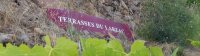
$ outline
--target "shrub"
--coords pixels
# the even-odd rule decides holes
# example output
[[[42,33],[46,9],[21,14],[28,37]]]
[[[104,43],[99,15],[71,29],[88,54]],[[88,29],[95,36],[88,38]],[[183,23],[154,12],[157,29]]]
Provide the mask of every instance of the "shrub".
[[[187,3],[190,5],[195,4],[200,5],[200,0],[187,0]]]
[[[197,32],[195,28],[193,23],[192,23],[194,18],[192,17],[188,11],[188,9],[186,3],[188,1],[184,0],[149,0],[145,2],[144,5],[142,14],[143,12],[142,18],[142,22],[137,31],[138,31],[138,35],[145,38],[145,39],[152,40],[160,42],[173,42],[184,43],[187,38],[190,38],[195,36],[196,34],[197,36]]]
[[[191,44],[192,46],[200,48],[200,41],[197,41],[191,40]]]

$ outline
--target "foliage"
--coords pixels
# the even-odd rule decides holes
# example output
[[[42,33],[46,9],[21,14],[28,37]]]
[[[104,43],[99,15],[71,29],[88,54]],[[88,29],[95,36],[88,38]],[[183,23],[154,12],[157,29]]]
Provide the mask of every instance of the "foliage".
[[[161,48],[157,47],[152,47],[146,48],[148,47],[144,46],[144,41],[140,40],[136,40],[132,46],[131,47],[131,53],[130,51],[129,56],[164,56]]]
[[[82,46],[83,50],[83,56],[125,56],[126,54],[124,51],[123,47],[122,46],[118,40],[112,40],[108,43],[104,40],[95,38],[91,38],[87,39],[86,40],[82,38],[81,41]]]
[[[56,45],[53,49],[52,47],[52,54],[49,56],[77,56],[78,54],[78,50],[77,52],[78,49],[76,48],[78,48],[76,43],[68,39],[65,39],[64,37],[62,38],[58,38]],[[49,44],[48,46],[50,46]],[[50,42],[49,41],[49,43],[50,43]]]
[[[158,47],[154,46],[156,47],[150,47],[150,51],[152,56],[164,56],[162,52],[162,49]]]
[[[173,52],[171,56],[177,56],[177,53],[179,49],[179,48],[180,47],[176,48]]]
[[[191,41],[192,46],[200,48],[200,41]]]
[[[83,56],[164,56],[161,48],[157,47],[152,47],[146,48],[148,47],[144,46],[144,41],[142,40],[136,40],[134,43],[133,45],[132,43],[131,52],[127,54],[128,53],[125,53],[123,48],[122,45],[121,45],[119,40],[114,40],[116,39],[109,41],[111,42],[107,43],[106,42],[105,40],[101,40],[96,38],[91,38],[87,39],[81,39],[81,42],[83,50]]]
[[[70,40],[66,40],[65,38],[59,38],[57,39],[57,43],[55,44],[57,44],[53,49],[50,44],[50,39],[49,41],[48,36],[44,37],[46,38],[46,41],[47,43],[45,47],[39,46],[35,45],[37,46],[35,46],[31,49],[27,46],[23,44],[18,47],[14,46],[13,46],[10,44],[8,44],[6,48],[2,47],[2,44],[0,44],[1,45],[0,48],[1,52],[0,53],[1,56],[78,56],[77,48],[77,44],[74,42]]]
[[[198,0],[187,0],[189,1],[193,1],[193,3],[189,3],[190,5],[189,4],[190,8],[189,6],[190,10],[189,9],[190,12],[192,17],[195,18],[190,22],[195,25],[191,26],[194,28],[192,29],[196,29],[193,31],[197,33],[194,37],[190,37],[192,41],[193,40],[200,40],[199,36],[200,38],[200,15],[199,17],[200,13],[200,9],[199,11],[200,7],[200,0],[196,1]]]
[[[194,24],[200,21],[195,21],[193,17],[188,10],[190,10],[185,6],[187,6],[186,2],[188,2],[185,0],[149,0],[145,2],[144,6],[142,12],[143,10],[142,20],[141,24],[138,29],[138,35],[145,38],[145,39],[150,40],[161,42],[170,42],[185,43],[185,42],[188,37],[191,38],[197,35],[198,35],[196,25],[198,24]]]
[[[122,46],[120,41],[116,39],[113,39],[108,42],[107,41],[102,39],[92,38],[84,39],[86,38],[82,38],[80,39],[81,43],[82,50],[81,54],[79,53],[82,56],[163,56],[163,52],[162,52],[161,48],[157,47],[149,47],[144,46],[144,41],[142,40],[136,40],[132,45],[130,53],[125,53],[124,48]],[[45,36],[46,46],[44,47],[35,45],[32,49],[27,46],[23,44],[18,47],[14,46],[13,46],[10,44],[8,44],[6,48],[2,47],[2,44],[0,44],[0,51],[1,49],[0,55],[5,56],[78,56],[78,50],[77,43],[63,37],[62,38],[58,38],[55,46],[52,48],[50,44],[51,44],[49,39],[48,36]]]
[[[108,49],[112,49],[112,52],[110,53],[118,53],[115,55],[111,55],[113,56],[123,56],[127,55],[125,52],[123,47],[122,46],[120,41],[118,40],[116,40],[114,39],[110,41],[107,45]],[[109,53],[110,52],[106,53],[109,54]],[[110,56],[110,55],[106,55],[109,56]]]
[[[138,40],[139,41],[135,41],[134,43],[131,47],[131,52],[128,54],[131,56],[148,56],[150,54],[148,49],[145,45],[144,47],[144,41]]]
[[[187,2],[190,6],[192,4],[196,4],[200,5],[200,0],[187,0]]]

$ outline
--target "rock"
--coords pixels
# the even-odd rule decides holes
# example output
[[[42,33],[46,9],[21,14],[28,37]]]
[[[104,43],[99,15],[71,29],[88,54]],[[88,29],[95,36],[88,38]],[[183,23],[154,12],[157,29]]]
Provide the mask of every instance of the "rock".
[[[30,0],[37,5],[42,8],[53,7],[53,4],[59,1],[57,0]]]
[[[46,35],[46,33],[44,33],[44,31],[40,28],[34,28],[34,32],[42,35]]]
[[[9,43],[14,43],[16,40],[16,36],[14,34],[10,34],[0,33],[0,42],[4,45],[2,46],[6,47],[6,44]]]
[[[29,37],[32,37],[30,35],[26,34],[20,34],[20,36],[18,36],[18,39],[23,41],[27,43],[29,41]]]
[[[20,35],[16,37],[19,42],[16,43],[19,45],[22,43],[26,43],[25,44],[29,45],[30,42],[28,41],[32,40],[29,38],[32,37],[28,34],[27,34],[23,33],[25,34],[20,34]]]
[[[91,3],[86,3],[83,5],[87,8],[84,8],[87,13],[87,14],[95,16],[96,12],[94,5]]]
[[[123,18],[127,21],[132,21],[132,20],[134,17],[129,15],[125,15]],[[133,22],[129,22],[131,23]]]

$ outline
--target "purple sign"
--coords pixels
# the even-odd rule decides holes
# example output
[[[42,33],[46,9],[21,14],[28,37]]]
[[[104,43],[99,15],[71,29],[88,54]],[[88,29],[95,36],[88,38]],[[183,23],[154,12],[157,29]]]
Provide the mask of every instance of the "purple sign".
[[[127,24],[123,24],[115,22],[108,20],[107,20],[100,18],[96,17],[81,13],[73,11],[71,11],[64,9],[49,9],[47,10],[48,18],[51,20],[60,27],[66,29],[66,24],[72,24],[76,29],[81,30],[86,30],[92,32],[97,32],[107,35],[109,31],[110,32],[114,35],[114,36],[118,34],[118,33],[122,33],[126,35],[126,36],[131,42],[133,39],[132,34],[130,28],[129,30],[129,26]]]

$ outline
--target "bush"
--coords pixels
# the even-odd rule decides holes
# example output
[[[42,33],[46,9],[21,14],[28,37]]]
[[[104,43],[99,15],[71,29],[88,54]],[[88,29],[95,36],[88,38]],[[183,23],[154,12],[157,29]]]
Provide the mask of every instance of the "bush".
[[[187,4],[190,5],[195,4],[200,5],[200,0],[187,0]]]
[[[194,19],[189,12],[187,6],[187,1],[185,0],[149,0],[144,2],[144,6],[142,12],[143,13],[142,18],[142,22],[137,31],[138,31],[138,35],[145,38],[146,39],[161,42],[172,42],[185,43],[185,39],[193,37],[198,34],[197,33],[195,26],[195,24],[193,24],[193,19]]]
[[[191,40],[191,44],[192,46],[200,48],[200,41],[197,41]]]

